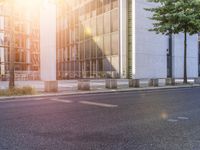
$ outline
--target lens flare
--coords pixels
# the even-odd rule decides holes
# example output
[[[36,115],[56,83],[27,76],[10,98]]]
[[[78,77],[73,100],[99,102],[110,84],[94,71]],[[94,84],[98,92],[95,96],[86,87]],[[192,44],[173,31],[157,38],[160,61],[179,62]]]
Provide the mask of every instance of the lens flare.
[[[161,118],[165,120],[168,118],[168,114],[166,112],[162,112],[161,114]]]

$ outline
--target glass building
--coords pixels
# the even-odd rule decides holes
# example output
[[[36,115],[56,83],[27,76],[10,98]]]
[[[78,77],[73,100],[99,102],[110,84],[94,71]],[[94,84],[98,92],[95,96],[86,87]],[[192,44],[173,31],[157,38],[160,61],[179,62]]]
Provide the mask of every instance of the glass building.
[[[75,0],[71,1],[59,0],[57,7],[57,76],[62,79],[71,78],[90,78],[119,77],[119,0]]]
[[[149,32],[153,22],[149,19],[152,15],[152,13],[145,11],[144,8],[157,6],[155,4],[151,4],[145,0],[56,0],[51,0],[56,6],[56,57],[57,71],[55,73],[58,79],[99,78],[107,78],[150,79],[158,78],[163,79],[169,77],[178,78],[182,78],[183,74],[183,35],[173,35],[169,38],[168,36],[158,35],[153,32]],[[4,0],[4,4],[0,4],[0,74],[4,76],[9,76],[9,68],[11,49],[13,46],[15,49],[15,69],[16,75],[29,76],[36,74],[39,78],[40,62],[40,28],[39,24],[40,16],[38,6],[31,10],[27,5],[19,5],[22,0]],[[198,41],[198,35],[188,36],[188,52],[191,52],[188,56],[188,77],[192,78],[200,75],[198,49],[197,45]],[[9,1],[15,1],[18,8],[14,11],[14,15],[10,15],[10,10]],[[11,28],[14,33],[14,42],[10,43],[9,38],[11,34]],[[39,0],[26,0],[22,2],[44,2]],[[14,18],[14,25],[11,26],[11,16]]]
[[[13,1],[9,0],[1,2],[0,9],[0,75],[4,80],[8,79],[9,73],[9,66],[11,59],[11,53],[15,53],[15,61],[14,59],[15,67],[15,75],[16,79],[35,79],[39,78],[39,71],[40,67],[39,54],[40,54],[39,47],[39,11],[35,11],[38,9],[32,6],[30,7],[24,2],[20,4],[20,0],[15,0]]]

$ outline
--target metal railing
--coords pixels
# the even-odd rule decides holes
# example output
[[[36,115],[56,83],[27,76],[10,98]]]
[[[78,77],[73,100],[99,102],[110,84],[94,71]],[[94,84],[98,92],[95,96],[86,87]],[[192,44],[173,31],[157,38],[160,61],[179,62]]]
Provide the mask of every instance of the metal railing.
[[[15,71],[15,79],[16,81],[20,81],[35,80],[40,80],[40,73],[36,71]],[[9,81],[9,73],[7,73],[5,74],[0,76],[0,81]]]

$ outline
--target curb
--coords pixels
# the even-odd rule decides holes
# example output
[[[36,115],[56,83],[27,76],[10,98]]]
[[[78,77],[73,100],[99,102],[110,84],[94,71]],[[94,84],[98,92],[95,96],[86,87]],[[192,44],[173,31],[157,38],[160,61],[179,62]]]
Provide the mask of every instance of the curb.
[[[200,86],[200,85],[187,85],[185,86],[177,86],[159,87],[143,88],[132,88],[111,90],[94,91],[81,91],[70,93],[58,93],[42,94],[34,95],[18,96],[2,97],[0,97],[0,102],[7,100],[12,100],[22,98],[22,99],[33,98],[43,98],[53,96],[71,96],[84,95],[89,94],[87,95],[100,94],[107,93],[107,94],[111,93],[126,92],[149,92],[158,91],[173,90],[182,89],[199,88]]]

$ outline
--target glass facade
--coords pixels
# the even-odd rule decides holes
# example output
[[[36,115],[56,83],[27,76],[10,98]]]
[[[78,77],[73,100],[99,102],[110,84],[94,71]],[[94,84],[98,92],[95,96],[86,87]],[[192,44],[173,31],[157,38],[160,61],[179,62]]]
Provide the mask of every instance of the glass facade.
[[[12,53],[11,51],[14,47],[15,57],[15,73],[16,79],[21,79],[26,76],[28,79],[37,78],[39,77],[39,65],[40,67],[39,55],[39,11],[34,10],[32,13],[29,8],[23,5],[13,1],[7,1],[0,6],[0,74],[4,79],[8,79],[9,74],[10,54]],[[31,76],[30,78],[27,77]],[[11,39],[12,37],[12,43]]]
[[[75,0],[69,2],[64,0],[59,0],[57,7],[57,74],[58,78],[64,79],[71,78],[100,78],[119,77],[119,0]]]

